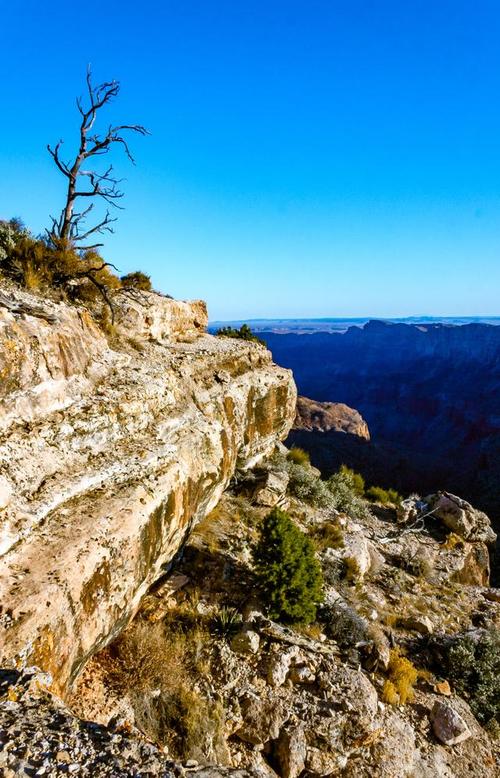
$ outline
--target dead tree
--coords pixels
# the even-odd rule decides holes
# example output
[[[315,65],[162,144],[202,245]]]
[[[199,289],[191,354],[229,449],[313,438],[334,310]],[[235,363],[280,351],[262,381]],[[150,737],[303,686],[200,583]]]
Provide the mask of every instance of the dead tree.
[[[108,154],[115,144],[120,144],[131,162],[135,164],[126,137],[128,133],[149,134],[148,130],[141,125],[123,124],[109,127],[105,134],[95,134],[94,127],[98,111],[112,101],[119,93],[120,85],[118,81],[105,82],[95,88],[92,84],[90,66],[86,75],[88,107],[84,107],[82,98],[77,98],[77,106],[81,116],[79,146],[74,162],[64,162],[60,155],[62,139],[52,148],[49,144],[47,148],[59,170],[67,178],[67,191],[65,204],[58,220],[51,216],[52,226],[48,233],[49,240],[54,244],[72,245],[79,250],[94,249],[104,244],[93,242],[93,236],[107,232],[113,232],[112,224],[117,219],[111,217],[109,209],[103,219],[90,228],[84,224],[99,198],[115,208],[121,208],[118,202],[123,197],[123,193],[119,188],[122,179],[115,178],[112,164],[102,173],[90,168],[98,157]],[[78,202],[87,203],[80,210],[75,210]],[[90,237],[91,245],[83,245]]]

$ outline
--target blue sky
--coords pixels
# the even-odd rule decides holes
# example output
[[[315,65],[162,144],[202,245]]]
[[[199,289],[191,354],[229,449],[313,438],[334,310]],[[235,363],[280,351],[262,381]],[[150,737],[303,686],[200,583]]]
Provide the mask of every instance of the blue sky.
[[[0,217],[21,216],[32,229],[40,232],[61,206],[64,184],[45,151],[45,144],[63,137],[70,156],[78,119],[73,98],[83,92],[86,63],[91,61],[96,81],[118,78],[123,91],[102,122],[138,121],[151,129],[151,137],[133,139],[136,168],[117,153],[114,167],[126,178],[124,210],[102,253],[123,271],[144,268],[159,289],[180,298],[206,298],[212,319],[263,317],[446,315],[500,314],[500,6],[497,0],[396,0],[274,0],[125,2],[101,5],[12,0],[2,4],[2,120],[0,124]]]

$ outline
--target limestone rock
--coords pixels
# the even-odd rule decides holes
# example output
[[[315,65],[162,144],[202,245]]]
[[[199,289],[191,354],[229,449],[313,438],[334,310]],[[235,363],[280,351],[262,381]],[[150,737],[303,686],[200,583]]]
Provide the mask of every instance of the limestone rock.
[[[34,663],[53,674],[55,688],[64,693],[90,655],[115,637],[135,613],[145,592],[165,571],[190,529],[214,507],[236,470],[252,467],[285,437],[293,420],[296,392],[291,373],[274,365],[270,353],[258,344],[203,335],[204,313],[199,304],[180,303],[152,294],[143,310],[130,302],[121,320],[129,338],[136,337],[135,325],[145,342],[140,351],[123,342],[112,349],[86,310],[64,304],[47,303],[50,320],[0,307],[0,470],[12,487],[11,499],[0,515],[0,536],[4,536],[0,566],[0,600],[9,606],[9,618],[2,621],[0,660]],[[184,331],[197,331],[195,342],[182,342]],[[32,296],[21,293],[26,305]],[[223,371],[228,380],[216,378]]]
[[[338,768],[338,758],[322,749],[312,747],[307,750],[306,765],[308,773],[316,778],[323,778],[323,776],[334,775]]]
[[[5,509],[8,505],[11,499],[12,493],[12,487],[5,477],[0,476],[0,510]]]
[[[434,626],[430,618],[424,615],[417,615],[405,618],[399,620],[400,625],[409,630],[412,630],[424,635],[431,635],[434,631]]]
[[[289,480],[289,474],[285,471],[276,471],[270,470],[266,473],[266,477],[264,482],[255,495],[255,500],[258,505],[271,508],[283,503]]]
[[[246,694],[240,701],[241,712],[243,719],[243,724],[235,733],[241,740],[254,745],[262,745],[271,740],[277,739],[281,729],[289,715],[285,709],[284,703],[273,697],[266,699],[259,699],[256,695]]]
[[[231,642],[231,648],[238,653],[243,654],[254,654],[259,650],[260,640],[258,633],[249,629],[244,629],[237,633],[233,638]]]
[[[282,686],[286,681],[290,668],[292,662],[298,654],[298,649],[295,645],[283,650],[280,646],[271,657],[268,664],[267,679],[269,684],[274,687]]]
[[[444,744],[450,746],[458,744],[468,739],[472,735],[464,719],[448,704],[440,701],[436,701],[431,712],[430,717],[434,733],[439,740]]]
[[[280,768],[280,775],[284,778],[297,778],[301,774],[305,767],[307,748],[306,739],[303,726],[295,726],[291,727],[285,727],[281,732],[275,746],[275,755]]]
[[[342,555],[347,565],[347,576],[350,581],[363,581],[366,574],[370,571],[372,564],[372,559],[369,542],[362,532],[346,532],[344,535],[344,546]]]
[[[496,534],[491,527],[490,521],[487,515],[474,507],[466,501],[450,493],[443,491],[426,498],[434,517],[441,521],[451,530],[465,539],[484,542],[488,544],[496,542]]]
[[[132,335],[139,339],[152,339],[160,342],[167,340],[188,340],[205,332],[208,322],[208,316],[205,302],[200,300],[188,302],[171,299],[155,292],[141,292],[133,296],[121,296],[115,312],[115,329],[120,333],[128,337]]]

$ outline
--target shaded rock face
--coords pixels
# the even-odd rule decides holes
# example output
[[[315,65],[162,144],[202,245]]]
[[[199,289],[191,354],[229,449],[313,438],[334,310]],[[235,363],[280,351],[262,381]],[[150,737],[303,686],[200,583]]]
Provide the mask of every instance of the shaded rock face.
[[[148,294],[144,316],[127,299],[120,321],[128,322],[127,337],[140,343],[110,347],[86,311],[60,304],[42,304],[48,316],[29,315],[30,297],[24,293],[21,300],[27,313],[19,314],[0,307],[0,441],[1,501],[0,616],[0,659],[29,661],[52,673],[55,689],[63,693],[89,656],[118,634],[134,613],[144,593],[166,569],[192,526],[216,504],[235,470],[253,465],[286,435],[293,421],[297,393],[290,372],[273,365],[269,352],[256,344],[198,335],[206,322],[203,305],[183,303]]]
[[[342,402],[358,410],[368,424],[373,444],[346,447],[346,437],[334,436],[330,442],[315,433],[294,432],[290,441],[310,450],[315,465],[326,471],[326,466],[335,469],[342,462],[363,472],[369,481],[404,492],[419,491],[427,493],[444,488],[462,495],[496,519],[500,519],[498,500],[500,474],[500,326],[472,324],[462,326],[393,324],[374,321],[361,328],[352,327],[344,334],[319,333],[298,335],[261,332],[276,360],[293,371],[300,393],[318,400]]]
[[[357,436],[365,440],[370,440],[368,426],[359,412],[342,403],[322,402],[299,396],[297,402],[297,411],[293,429],[323,432],[335,431]]]

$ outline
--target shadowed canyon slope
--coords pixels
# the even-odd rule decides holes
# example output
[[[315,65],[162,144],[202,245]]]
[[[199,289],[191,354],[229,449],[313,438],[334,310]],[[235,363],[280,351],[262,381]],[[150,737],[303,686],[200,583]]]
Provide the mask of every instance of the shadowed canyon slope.
[[[51,672],[61,692],[91,654],[119,632],[135,612],[144,593],[166,569],[192,526],[216,504],[237,467],[246,468],[274,449],[277,441],[286,436],[294,418],[296,393],[291,373],[273,364],[270,353],[259,345],[205,335],[206,315],[204,303],[181,303],[153,294],[142,295],[140,302],[123,298],[117,309],[116,331],[110,344],[85,310],[61,304],[43,302],[26,294],[9,292],[0,309],[0,453],[0,514],[3,554],[0,558],[1,641],[0,658],[5,661],[18,657]]]
[[[344,403],[358,410],[367,422],[372,440],[371,444],[334,432],[319,434],[301,431],[292,433],[293,442],[311,449],[318,465],[327,471],[334,470],[342,460],[361,469],[370,480],[405,491],[447,488],[468,497],[498,519],[500,515],[498,496],[500,481],[500,327],[483,324],[452,326],[439,324],[421,325],[393,324],[373,320],[362,328],[353,327],[343,334],[318,333],[307,335],[261,333],[278,362],[292,369],[300,393],[317,400]]]

